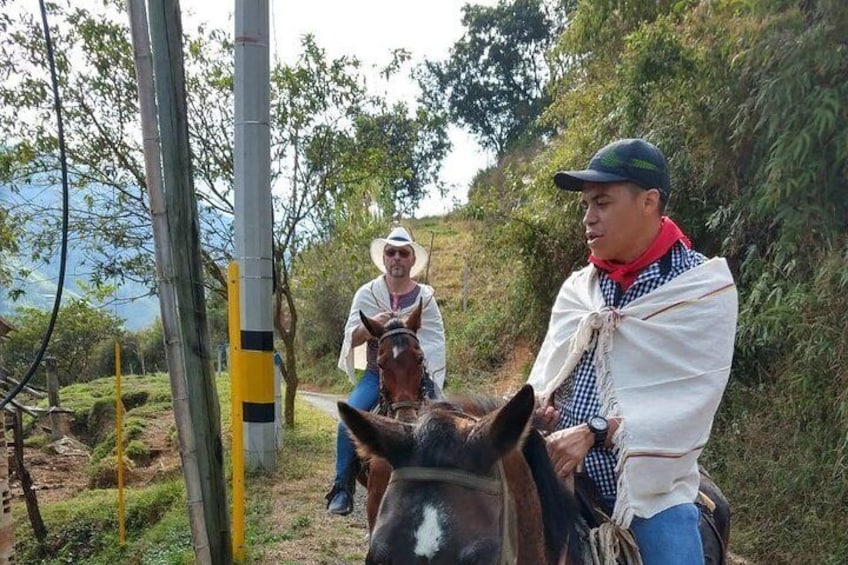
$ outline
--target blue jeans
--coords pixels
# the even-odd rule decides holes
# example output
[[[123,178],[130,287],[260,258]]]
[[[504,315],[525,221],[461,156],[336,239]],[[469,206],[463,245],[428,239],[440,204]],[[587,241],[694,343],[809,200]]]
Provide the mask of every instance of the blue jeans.
[[[671,507],[649,518],[634,517],[631,523],[630,530],[636,539],[644,565],[704,565],[703,548],[699,526],[700,512],[694,502]],[[604,511],[611,515],[616,497],[600,496],[606,507]]]
[[[360,410],[369,411],[375,407],[379,399],[379,379],[378,374],[372,371],[366,371],[348,397],[347,404]],[[339,420],[337,431],[335,483],[342,486],[347,480],[347,476],[356,457],[355,447],[348,433],[347,427]]]
[[[634,517],[630,528],[639,546],[644,565],[704,565],[703,549],[699,527],[700,512],[694,503],[686,503],[671,507],[649,518]]]

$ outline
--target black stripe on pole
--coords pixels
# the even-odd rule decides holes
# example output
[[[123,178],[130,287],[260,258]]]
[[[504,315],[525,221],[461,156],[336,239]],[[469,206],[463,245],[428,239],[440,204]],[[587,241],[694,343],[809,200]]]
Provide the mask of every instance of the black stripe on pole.
[[[269,331],[255,331],[241,330],[241,342],[242,350],[247,351],[273,351],[273,332]]]
[[[275,403],[263,403],[243,402],[243,422],[260,423],[274,423],[275,407]]]

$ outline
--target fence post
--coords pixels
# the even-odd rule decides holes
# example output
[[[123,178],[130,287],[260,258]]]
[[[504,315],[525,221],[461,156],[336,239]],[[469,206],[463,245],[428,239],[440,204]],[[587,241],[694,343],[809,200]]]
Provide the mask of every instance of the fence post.
[[[57,362],[55,357],[45,357],[44,359],[47,375],[47,388],[50,413],[49,411],[50,435],[51,442],[62,438],[64,434],[62,418],[60,412],[53,410],[60,408],[59,387],[59,382],[57,368]]]

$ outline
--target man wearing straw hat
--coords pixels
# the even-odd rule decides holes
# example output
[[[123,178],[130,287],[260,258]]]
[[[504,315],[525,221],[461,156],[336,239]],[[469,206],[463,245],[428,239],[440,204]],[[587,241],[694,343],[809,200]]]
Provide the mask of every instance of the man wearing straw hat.
[[[428,255],[425,249],[413,240],[408,231],[402,227],[394,227],[387,237],[373,240],[370,247],[371,258],[382,274],[359,288],[353,299],[346,327],[338,365],[355,385],[347,401],[349,405],[362,410],[371,410],[377,404],[379,395],[379,369],[377,365],[377,340],[372,338],[361,322],[359,311],[383,324],[393,317],[409,315],[421,300],[423,305],[420,329],[417,333],[429,377],[425,382],[430,397],[440,396],[445,379],[445,343],[443,321],[431,286],[419,283],[415,279],[426,267]],[[354,446],[343,423],[338,422],[335,475],[332,488],[326,497],[329,512],[345,516],[352,511],[356,456]],[[365,372],[359,381],[354,380],[354,348],[367,342],[367,363]]]

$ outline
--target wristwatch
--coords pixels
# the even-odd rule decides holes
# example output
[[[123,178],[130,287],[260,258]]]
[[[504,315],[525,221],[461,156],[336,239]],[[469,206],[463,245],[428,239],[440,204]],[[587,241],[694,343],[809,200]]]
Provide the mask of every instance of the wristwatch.
[[[608,433],[609,427],[608,421],[604,417],[597,415],[590,417],[587,422],[587,426],[594,436],[594,441],[593,448],[604,447]]]

